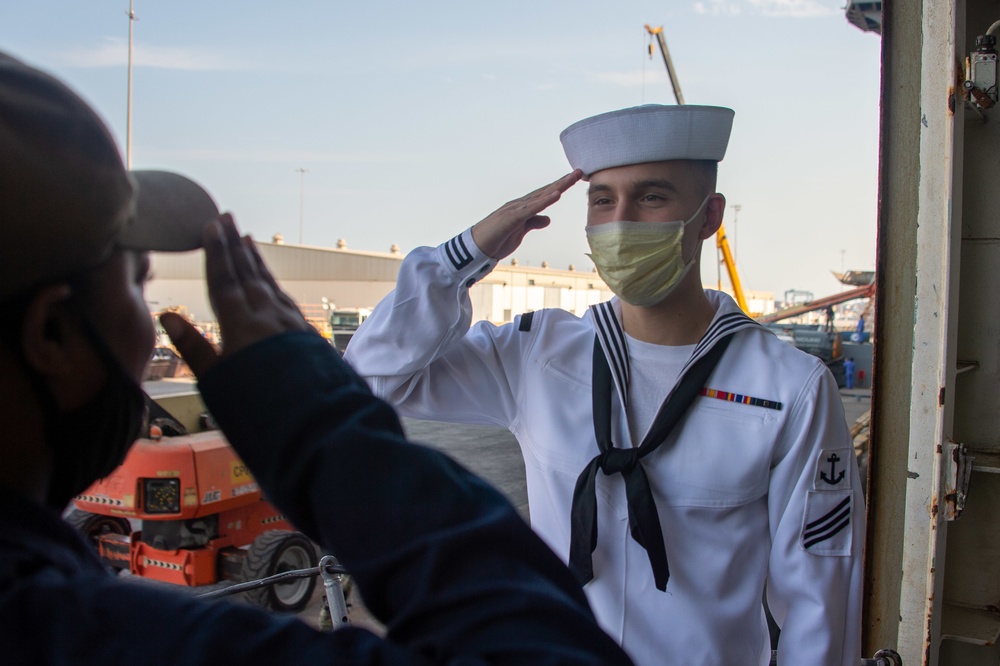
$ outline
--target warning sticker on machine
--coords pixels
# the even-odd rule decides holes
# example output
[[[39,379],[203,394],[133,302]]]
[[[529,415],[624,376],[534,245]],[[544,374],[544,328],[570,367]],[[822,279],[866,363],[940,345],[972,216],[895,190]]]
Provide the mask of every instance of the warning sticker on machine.
[[[243,484],[254,482],[254,479],[247,465],[240,460],[236,459],[231,461],[231,479],[232,485],[237,486]]]
[[[259,490],[259,485],[255,482],[254,482],[232,488],[232,493],[231,493],[233,497],[241,496],[250,493],[255,492]]]

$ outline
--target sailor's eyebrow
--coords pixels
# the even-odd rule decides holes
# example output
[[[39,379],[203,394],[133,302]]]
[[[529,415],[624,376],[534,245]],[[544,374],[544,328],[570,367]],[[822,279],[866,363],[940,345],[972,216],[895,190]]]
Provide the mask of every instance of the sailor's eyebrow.
[[[677,188],[671,181],[664,179],[647,179],[635,182],[633,185],[636,189],[650,188],[651,187],[669,190],[673,192],[678,192]]]
[[[638,190],[652,188],[662,189],[677,193],[678,189],[671,181],[664,179],[643,179],[645,180],[634,181],[628,185],[633,190]],[[606,184],[595,184],[590,186],[587,193],[589,196],[596,193],[602,193],[611,192],[612,188]]]

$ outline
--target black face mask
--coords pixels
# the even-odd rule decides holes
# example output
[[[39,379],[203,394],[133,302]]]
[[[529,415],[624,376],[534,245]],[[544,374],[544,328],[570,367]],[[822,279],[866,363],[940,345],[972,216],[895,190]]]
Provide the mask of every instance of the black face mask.
[[[76,496],[97,480],[106,477],[122,462],[128,450],[141,433],[146,415],[146,395],[139,385],[127,372],[86,316],[81,313],[81,325],[109,374],[106,382],[86,404],[69,411],[59,410],[47,383],[32,369],[28,369],[43,411],[46,442],[52,455],[50,480],[46,505],[61,511]]]
[[[138,384],[121,369],[111,365],[108,379],[96,395],[85,404],[73,410],[60,412],[46,421],[46,440],[52,455],[51,476],[46,504],[61,511],[71,499],[83,491],[95,481],[105,477],[121,464],[128,450],[141,433],[146,414],[144,393]]]

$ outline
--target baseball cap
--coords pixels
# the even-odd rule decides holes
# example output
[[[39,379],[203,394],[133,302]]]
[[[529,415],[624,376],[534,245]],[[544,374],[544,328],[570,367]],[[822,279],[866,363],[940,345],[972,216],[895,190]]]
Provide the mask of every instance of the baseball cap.
[[[100,265],[116,248],[144,251],[186,251],[200,247],[203,226],[220,215],[216,204],[202,187],[183,175],[164,171],[126,171],[116,144],[104,122],[79,96],[55,78],[0,51],[0,299],[17,295],[35,286]]]
[[[571,168],[583,170],[585,178],[602,169],[641,163],[684,159],[722,161],[727,148],[735,113],[732,109],[713,106],[683,105],[642,105],[601,114],[584,119],[569,126],[559,136]]]

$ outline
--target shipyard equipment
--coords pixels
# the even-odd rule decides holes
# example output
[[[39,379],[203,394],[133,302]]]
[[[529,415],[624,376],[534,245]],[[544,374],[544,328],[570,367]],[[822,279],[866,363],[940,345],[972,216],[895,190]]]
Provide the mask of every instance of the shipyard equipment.
[[[148,434],[135,442],[120,467],[76,497],[67,520],[94,543],[102,560],[113,570],[129,572],[135,576],[191,587],[204,587],[226,582],[244,582],[318,565],[316,547],[263,498],[254,478],[218,429],[188,434],[185,427],[152,403],[153,423]],[[316,584],[315,576],[250,590],[246,596],[253,602],[276,611],[299,611],[309,602]]]
[[[343,353],[358,328],[371,313],[371,309],[365,308],[340,308],[331,310],[329,317],[329,325],[331,332],[331,342],[338,351]]]
[[[785,324],[779,323],[785,320],[820,310],[825,310],[831,314],[833,306],[853,300],[864,298],[873,299],[875,289],[873,283],[864,286],[801,304],[767,315],[756,317],[757,320],[798,348],[820,358],[831,371],[839,387],[846,387],[846,375],[844,365],[845,357],[842,346],[841,334],[834,329],[831,316],[827,321],[825,326],[817,325]]]
[[[716,240],[717,248],[720,253],[733,289],[734,297],[739,307],[747,314],[754,316],[749,309],[735,263],[735,259],[730,248],[724,227],[722,224],[716,234]]]

